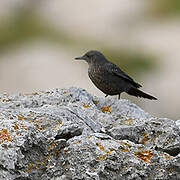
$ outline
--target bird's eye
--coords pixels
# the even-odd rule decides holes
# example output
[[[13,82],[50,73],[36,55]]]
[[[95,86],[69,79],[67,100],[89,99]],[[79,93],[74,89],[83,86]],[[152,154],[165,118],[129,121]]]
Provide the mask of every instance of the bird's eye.
[[[89,59],[90,56],[86,54],[86,58],[87,56]]]

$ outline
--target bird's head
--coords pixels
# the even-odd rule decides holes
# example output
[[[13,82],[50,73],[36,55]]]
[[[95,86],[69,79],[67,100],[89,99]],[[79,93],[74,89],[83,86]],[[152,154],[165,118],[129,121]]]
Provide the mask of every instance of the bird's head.
[[[92,51],[89,51],[82,56],[80,57],[74,58],[77,60],[85,60],[89,65],[91,64],[102,63],[106,61],[107,61],[104,55],[100,52],[95,50],[90,50]]]

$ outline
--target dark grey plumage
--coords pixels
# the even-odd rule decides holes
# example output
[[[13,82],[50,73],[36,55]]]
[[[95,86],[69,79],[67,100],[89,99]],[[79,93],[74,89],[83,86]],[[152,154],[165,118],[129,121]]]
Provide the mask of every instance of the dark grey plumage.
[[[88,74],[90,78],[97,88],[107,95],[119,95],[119,99],[121,93],[124,92],[137,97],[141,97],[153,100],[157,100],[158,99],[141,91],[137,88],[143,87],[141,85],[136,82],[129,76],[125,73],[116,65],[108,61],[104,55],[101,52],[94,50],[91,51],[89,51],[84,55],[80,57],[75,58],[75,59],[80,60],[80,59],[84,60],[89,64],[88,73]]]

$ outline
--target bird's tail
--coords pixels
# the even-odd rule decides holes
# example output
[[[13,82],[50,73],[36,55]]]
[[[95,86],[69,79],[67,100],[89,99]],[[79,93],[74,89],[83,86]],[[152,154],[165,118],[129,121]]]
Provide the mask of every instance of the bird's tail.
[[[130,95],[134,95],[133,96],[146,98],[152,100],[156,100],[158,99],[154,97],[141,91],[140,90],[135,88],[131,88],[127,93]]]

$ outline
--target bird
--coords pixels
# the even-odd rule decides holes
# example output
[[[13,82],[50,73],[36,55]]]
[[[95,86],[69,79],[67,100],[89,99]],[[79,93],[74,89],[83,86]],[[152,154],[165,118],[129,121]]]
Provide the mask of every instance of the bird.
[[[88,64],[89,65],[88,69],[88,73],[89,77],[96,87],[100,90],[106,95],[105,98],[109,95],[113,96],[114,95],[118,95],[119,100],[122,92],[126,92],[128,94],[136,97],[145,98],[152,100],[157,100],[157,98],[144,92],[138,89],[142,87],[139,83],[138,83],[134,81],[131,77],[124,72],[116,65],[111,62],[100,52],[96,50],[90,50],[82,56],[74,58],[76,59],[74,60],[85,60]]]

